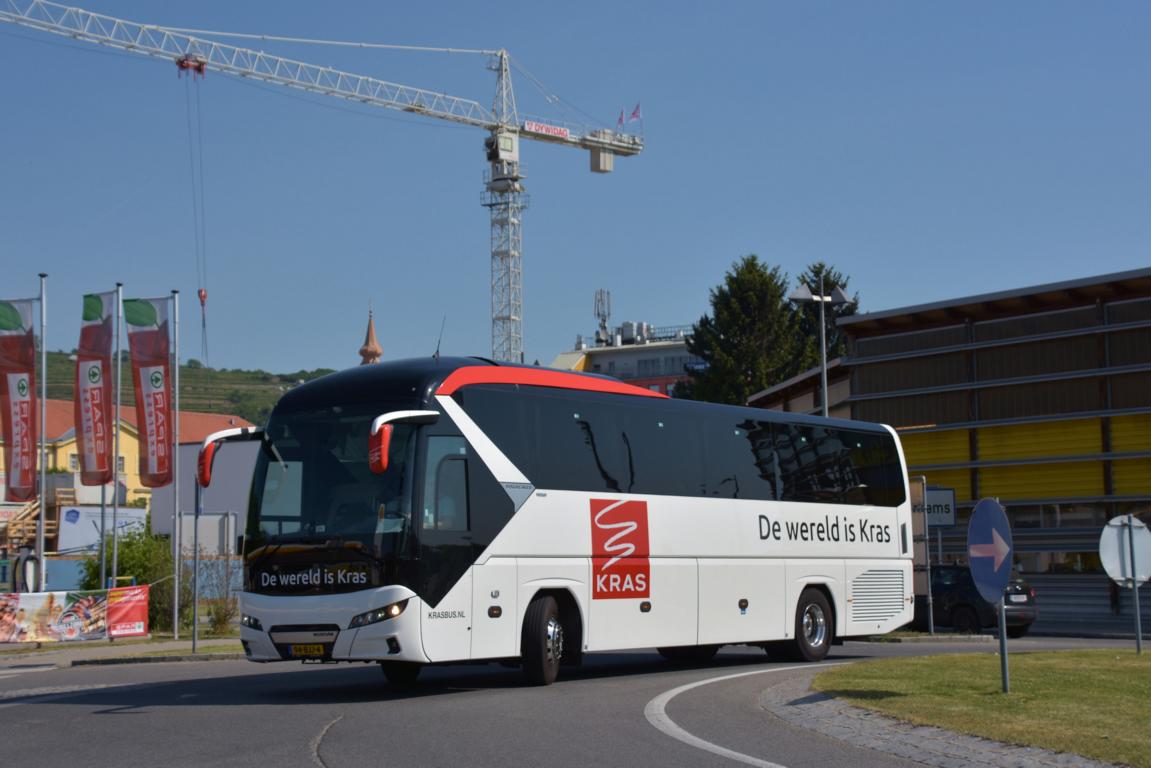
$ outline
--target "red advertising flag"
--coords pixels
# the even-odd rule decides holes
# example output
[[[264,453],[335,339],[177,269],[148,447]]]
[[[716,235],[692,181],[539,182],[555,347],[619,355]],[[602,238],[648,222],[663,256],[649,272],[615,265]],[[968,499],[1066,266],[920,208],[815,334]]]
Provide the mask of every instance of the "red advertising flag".
[[[86,485],[103,485],[113,480],[112,454],[112,391],[111,378],[113,346],[113,311],[115,303],[115,292],[101,294],[88,294],[84,296],[82,323],[75,372],[74,418],[80,450],[81,484]]]
[[[5,446],[6,500],[16,502],[33,500],[37,492],[36,464],[37,442],[37,401],[35,367],[36,348],[33,327],[33,309],[36,299],[0,301],[0,406],[2,410],[3,438]]]
[[[168,298],[124,300],[123,306],[131,355],[138,427],[141,438],[139,458],[139,473],[142,486],[153,488],[170,484],[172,477],[172,401],[169,353],[170,342],[168,316]]]
[[[113,638],[148,635],[148,615],[149,585],[109,589],[107,597],[106,620],[108,638]]]

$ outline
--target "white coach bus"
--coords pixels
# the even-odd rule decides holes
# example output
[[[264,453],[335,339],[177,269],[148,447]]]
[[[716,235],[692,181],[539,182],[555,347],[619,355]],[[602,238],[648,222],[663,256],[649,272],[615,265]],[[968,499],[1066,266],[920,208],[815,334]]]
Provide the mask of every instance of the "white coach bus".
[[[551,684],[561,665],[578,664],[584,652],[654,647],[671,660],[706,661],[723,644],[750,644],[799,660],[818,661],[843,637],[888,632],[913,619],[911,514],[903,453],[894,432],[887,426],[672,399],[609,378],[471,359],[440,358],[379,364],[333,374],[290,391],[278,402],[264,431],[232,430],[209,437],[200,455],[199,482],[208,485],[215,449],[226,440],[261,439],[246,525],[241,638],[247,657],[254,661],[378,661],[392,683],[413,682],[423,665],[478,660],[517,660],[531,683]]]

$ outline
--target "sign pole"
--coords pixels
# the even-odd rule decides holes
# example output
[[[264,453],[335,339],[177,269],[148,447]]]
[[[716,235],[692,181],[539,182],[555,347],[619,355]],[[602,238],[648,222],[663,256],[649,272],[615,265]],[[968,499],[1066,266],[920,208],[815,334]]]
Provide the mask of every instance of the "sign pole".
[[[197,653],[198,631],[199,583],[200,560],[199,537],[199,526],[202,509],[203,492],[198,480],[195,484],[195,504],[193,542],[193,611],[192,650],[193,654]]]
[[[45,520],[47,513],[47,500],[46,477],[47,464],[46,429],[47,391],[46,310],[46,273],[39,273],[40,283],[40,318],[41,374],[40,417],[40,508],[36,526],[36,546],[38,562],[36,591],[42,592],[46,591]]]
[[[120,472],[120,446],[122,387],[122,354],[121,343],[123,311],[122,283],[116,282],[116,317],[115,326],[116,344],[116,381],[114,445],[114,478],[112,521],[112,565],[110,581],[105,587],[114,586],[118,575],[118,517],[120,490],[119,476]]]
[[[1001,597],[998,603],[999,644],[1001,663],[1001,672],[1003,692],[1006,694],[1010,692],[1010,688],[1006,631],[1005,598]]]
[[[173,497],[174,501],[172,542],[174,567],[173,582],[173,640],[179,640],[179,621],[182,557],[179,468],[180,398],[179,384],[180,380],[179,335],[179,290],[172,290],[173,318],[174,378],[173,390],[174,394],[174,424],[172,446],[173,466]]]
[[[1131,571],[1132,577],[1131,581],[1134,605],[1137,655],[1142,655],[1142,643],[1141,614],[1139,598],[1139,581],[1135,555],[1135,531],[1134,516],[1129,513],[1127,522],[1129,550],[1131,561]]]

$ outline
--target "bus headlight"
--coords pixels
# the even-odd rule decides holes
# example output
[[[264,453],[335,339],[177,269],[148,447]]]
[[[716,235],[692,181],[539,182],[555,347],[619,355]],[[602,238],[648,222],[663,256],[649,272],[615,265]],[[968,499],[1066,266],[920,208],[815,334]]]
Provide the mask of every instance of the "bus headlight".
[[[241,614],[241,625],[257,631],[262,631],[262,624],[258,618],[245,614]]]
[[[354,616],[349,623],[349,629],[356,628],[376,623],[395,618],[402,614],[408,602],[407,598],[405,600],[394,603]]]

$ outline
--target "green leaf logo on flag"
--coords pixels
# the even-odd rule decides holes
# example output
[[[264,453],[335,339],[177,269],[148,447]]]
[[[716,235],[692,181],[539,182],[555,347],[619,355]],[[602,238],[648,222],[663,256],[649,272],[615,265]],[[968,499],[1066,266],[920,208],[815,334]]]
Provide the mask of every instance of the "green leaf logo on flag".
[[[29,389],[28,382],[27,378],[20,378],[17,383],[17,391],[20,397],[26,397]]]
[[[0,331],[18,331],[23,330],[23,322],[20,313],[11,303],[0,301]]]
[[[151,384],[154,389],[161,389],[164,383],[163,376],[159,371],[152,373],[150,378]]]
[[[87,376],[90,382],[96,384],[100,382],[101,378],[101,369],[100,365],[93,365],[88,368]]]
[[[83,322],[101,321],[103,318],[103,303],[99,295],[93,294],[86,294],[83,298],[83,314],[82,318]]]
[[[150,301],[137,299],[130,299],[123,302],[124,314],[126,321],[129,325],[140,327],[154,327],[158,325],[157,313],[154,306]]]

